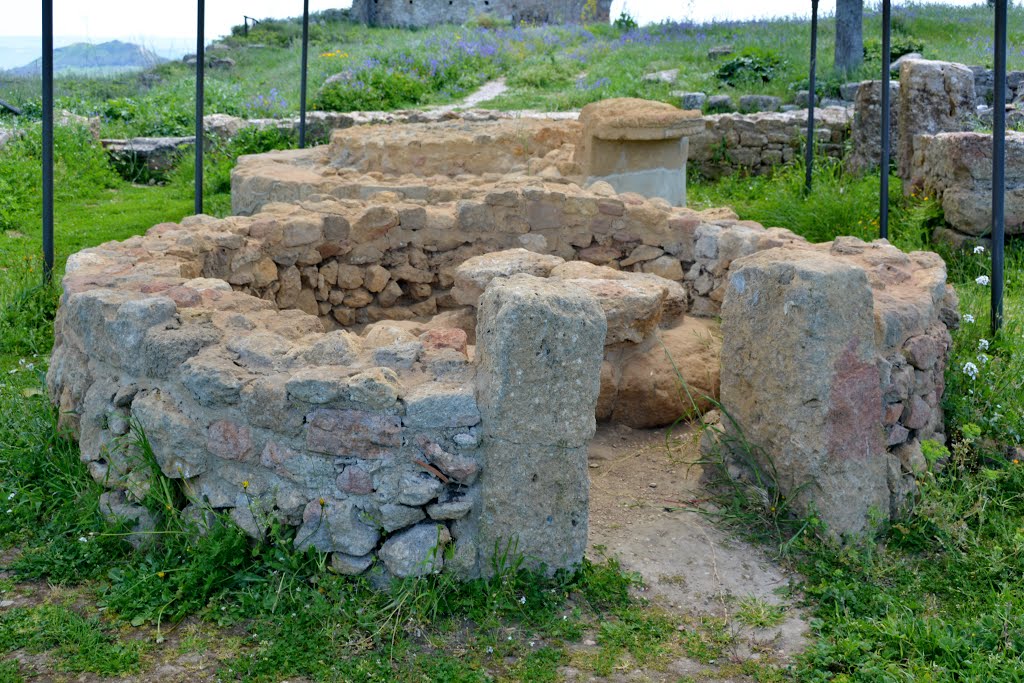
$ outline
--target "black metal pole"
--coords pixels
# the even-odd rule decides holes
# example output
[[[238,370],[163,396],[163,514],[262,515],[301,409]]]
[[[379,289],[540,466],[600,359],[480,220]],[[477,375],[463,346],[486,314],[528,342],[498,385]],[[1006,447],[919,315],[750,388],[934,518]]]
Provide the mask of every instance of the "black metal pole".
[[[54,240],[53,236],[54,220],[54,154],[53,133],[54,123],[53,110],[53,0],[43,0],[42,5],[42,106],[43,110],[42,133],[42,150],[43,254],[44,258],[43,269],[44,284],[51,282],[54,262]]]
[[[204,107],[204,84],[205,50],[204,24],[205,16],[205,0],[198,0],[197,7],[197,44],[196,59],[195,130],[195,167],[194,214],[203,214],[203,169],[204,135],[203,125]]]
[[[1003,322],[1004,258],[1005,226],[1004,198],[1005,190],[1005,122],[1006,78],[1007,9],[1008,0],[995,0],[995,45],[993,124],[992,245],[991,304],[991,327],[993,334],[999,331]]]
[[[813,176],[814,114],[816,99],[815,91],[816,87],[815,79],[816,69],[818,0],[812,0],[811,37],[809,84],[808,99],[808,115],[807,136],[805,154],[805,193],[810,194]]]
[[[890,146],[890,53],[891,32],[890,22],[891,4],[890,0],[882,0],[882,69],[881,92],[881,146],[880,169],[880,200],[879,233],[881,238],[888,239],[889,187]]]
[[[307,81],[308,55],[309,29],[309,0],[304,0],[303,6],[302,43],[300,99],[299,144],[299,148],[304,148],[306,141],[306,103]]]

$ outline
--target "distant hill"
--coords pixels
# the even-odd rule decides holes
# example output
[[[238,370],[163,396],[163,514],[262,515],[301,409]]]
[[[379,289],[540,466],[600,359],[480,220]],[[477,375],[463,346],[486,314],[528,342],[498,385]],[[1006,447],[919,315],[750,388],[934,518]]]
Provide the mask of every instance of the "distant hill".
[[[83,43],[76,43],[54,50],[54,73],[79,72],[94,74],[143,69],[148,68],[167,60],[139,45],[115,40],[99,44]],[[41,73],[41,57],[26,65],[9,70],[6,74],[17,77],[32,77]]]

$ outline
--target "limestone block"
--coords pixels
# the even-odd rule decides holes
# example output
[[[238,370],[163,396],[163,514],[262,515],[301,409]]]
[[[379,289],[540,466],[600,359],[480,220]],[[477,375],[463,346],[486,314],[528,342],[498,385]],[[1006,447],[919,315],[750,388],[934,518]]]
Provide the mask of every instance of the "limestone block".
[[[674,205],[685,205],[685,171],[689,136],[704,130],[699,111],[679,109],[668,104],[630,98],[603,100],[585,106],[579,116],[584,129],[582,138],[575,148],[574,158],[589,183],[600,181],[607,182],[618,192],[633,192],[650,197],[662,197]]]
[[[496,278],[504,278],[521,273],[541,277],[547,277],[552,269],[565,262],[561,257],[539,254],[520,248],[515,248],[504,251],[476,256],[468,259],[456,269],[454,286],[452,292],[455,299],[460,304],[476,306],[487,285]]]
[[[613,422],[639,429],[666,426],[682,418],[687,419],[711,409],[719,397],[719,378],[722,338],[718,323],[713,320],[690,317],[668,329],[662,329],[639,345],[608,349],[606,359],[612,364],[609,385],[603,388],[602,401],[608,401],[608,416]]]
[[[889,507],[885,445],[882,438],[882,397],[874,343],[873,298],[863,269],[815,251],[772,249],[737,260],[732,269],[722,310],[723,362],[721,377],[721,403],[752,447],[761,468],[774,467],[780,489],[805,510],[813,507],[836,535],[865,531],[872,510],[887,516]]]
[[[551,569],[580,562],[586,545],[588,485],[586,444],[595,431],[594,418],[607,325],[599,304],[582,289],[565,287],[560,283],[521,274],[491,282],[480,302],[477,332],[477,397],[482,419],[482,442],[478,452],[484,472],[502,473],[482,479],[480,525],[481,570],[490,571],[490,554],[508,547],[524,555],[530,564],[545,563]]]
[[[919,59],[903,61],[900,71],[899,109],[899,143],[897,159],[898,172],[905,182],[912,182],[915,148],[915,137],[922,134],[930,134],[965,130],[975,109],[974,75],[968,67],[960,64]]]
[[[657,326],[661,318],[663,303],[667,293],[667,289],[654,282],[637,280],[584,279],[562,280],[566,285],[582,289],[592,296],[600,305],[605,315],[607,323],[607,335],[604,344],[612,344],[625,341],[636,343],[643,341]]]
[[[881,81],[862,81],[856,90],[853,122],[851,127],[852,151],[845,161],[846,167],[854,173],[860,173],[878,166],[881,156],[881,120],[882,116],[881,103],[882,86]],[[894,151],[900,149],[899,136],[899,113],[900,103],[898,82],[890,82],[890,159],[895,158]]]

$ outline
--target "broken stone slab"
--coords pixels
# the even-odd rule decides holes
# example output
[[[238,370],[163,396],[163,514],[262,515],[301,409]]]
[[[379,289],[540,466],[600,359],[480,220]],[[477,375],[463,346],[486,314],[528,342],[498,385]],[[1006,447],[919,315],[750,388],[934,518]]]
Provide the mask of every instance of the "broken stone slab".
[[[689,137],[703,130],[703,121],[698,111],[681,110],[669,104],[632,98],[619,98],[593,103],[584,107],[579,116],[583,132],[574,152],[574,160],[579,164],[588,183],[603,181],[609,183],[618,193],[633,192],[649,197],[661,197],[677,207],[685,205],[686,163]]]
[[[865,270],[838,258],[810,250],[776,248],[738,259],[732,267],[722,308],[723,362],[721,377],[721,402],[727,416],[725,446],[736,459],[755,462],[762,471],[772,473],[781,492],[804,511],[814,510],[835,535],[866,531],[874,513],[888,516],[890,495],[887,478],[886,445],[883,439],[882,393],[876,359],[873,298]]]
[[[658,326],[661,318],[663,303],[667,293],[666,288],[652,281],[632,280],[588,279],[562,280],[566,285],[584,290],[596,299],[604,312],[607,322],[606,345],[622,342],[640,343]]]

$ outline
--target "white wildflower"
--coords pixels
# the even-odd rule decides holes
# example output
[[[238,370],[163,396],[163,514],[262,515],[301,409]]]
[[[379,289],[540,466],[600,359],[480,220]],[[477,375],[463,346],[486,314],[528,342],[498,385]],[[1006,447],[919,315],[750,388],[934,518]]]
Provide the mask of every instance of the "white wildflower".
[[[981,245],[978,245],[973,248],[973,253],[976,254],[982,254],[986,251],[985,247]]]
[[[962,372],[970,377],[972,380],[977,378],[979,372],[978,368],[973,362],[968,362],[963,365]]]
[[[982,275],[978,277],[975,280],[978,285],[984,286],[988,286],[990,283],[990,279],[988,276]]]
[[[985,365],[990,360],[988,356],[987,355],[982,353],[983,354],[978,354],[977,359],[982,365]]]
[[[78,538],[78,541],[82,543],[86,543],[88,540],[86,537],[82,536]]]
[[[989,349],[989,341],[985,339],[979,339],[978,346],[979,350],[985,351]]]
[[[975,322],[975,317],[971,314],[964,314],[962,317],[963,322],[967,323],[971,323]]]
[[[15,492],[11,492],[7,498],[9,500],[15,499],[14,498],[16,497],[16,493]]]

